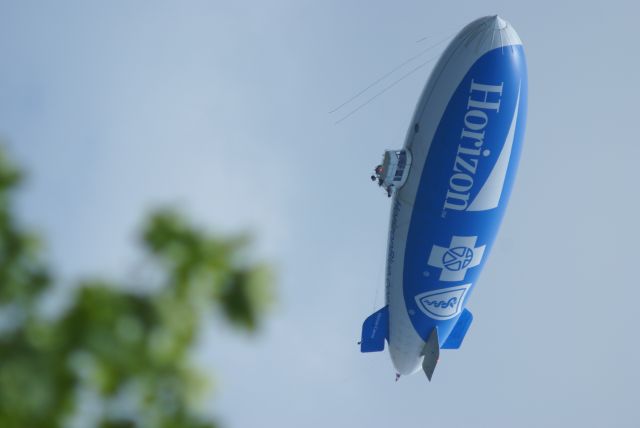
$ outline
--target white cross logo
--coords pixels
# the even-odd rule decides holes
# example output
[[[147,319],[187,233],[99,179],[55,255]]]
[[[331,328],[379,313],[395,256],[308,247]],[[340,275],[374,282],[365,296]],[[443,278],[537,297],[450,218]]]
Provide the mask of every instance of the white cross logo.
[[[434,245],[429,256],[428,265],[442,269],[439,278],[442,281],[459,281],[464,280],[468,269],[476,266],[481,262],[485,246],[475,247],[477,236],[453,236],[450,244],[448,248]]]

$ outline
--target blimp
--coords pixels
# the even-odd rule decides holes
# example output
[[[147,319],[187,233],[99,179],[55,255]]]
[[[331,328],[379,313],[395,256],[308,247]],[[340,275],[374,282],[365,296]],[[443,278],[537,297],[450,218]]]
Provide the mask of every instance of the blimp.
[[[372,177],[391,199],[385,279],[386,305],[368,317],[363,323],[360,350],[365,353],[383,351],[386,342],[397,377],[423,370],[430,382],[442,349],[459,349],[474,318],[467,305],[491,251],[511,193],[523,143],[527,108],[527,69],[522,42],[512,25],[497,15],[476,19],[462,29],[448,44],[432,71],[418,102],[402,149],[385,151],[381,164],[376,167]]]

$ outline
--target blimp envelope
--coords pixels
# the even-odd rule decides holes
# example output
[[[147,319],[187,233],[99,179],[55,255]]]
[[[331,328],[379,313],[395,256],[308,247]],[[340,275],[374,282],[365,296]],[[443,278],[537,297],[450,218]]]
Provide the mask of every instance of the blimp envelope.
[[[395,164],[385,163],[378,171],[391,177],[402,177],[402,183],[380,177],[392,199],[388,244],[386,283],[387,306],[382,309],[384,316],[373,314],[379,320],[388,319],[388,326],[376,328],[378,344],[384,332],[394,366],[399,374],[409,374],[419,369],[421,364],[429,376],[429,355],[439,356],[433,349],[459,347],[473,317],[466,307],[480,273],[491,251],[512,188],[524,134],[527,100],[527,77],[525,57],[521,41],[512,26],[498,16],[488,16],[472,22],[453,39],[437,63],[418,102],[403,149],[390,152],[399,158],[411,160],[400,175],[392,170]],[[363,351],[372,344],[371,330],[363,329]]]

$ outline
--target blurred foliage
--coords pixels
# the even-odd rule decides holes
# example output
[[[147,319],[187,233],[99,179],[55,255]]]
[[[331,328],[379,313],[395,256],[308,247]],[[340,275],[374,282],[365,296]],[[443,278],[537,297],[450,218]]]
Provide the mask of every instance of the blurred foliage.
[[[246,331],[257,329],[269,298],[271,280],[267,266],[247,261],[247,237],[220,238],[193,227],[174,211],[160,211],[149,217],[142,235],[144,248],[161,274],[161,282],[146,292],[128,292],[126,286],[96,280],[86,281],[71,290],[71,304],[55,319],[45,318],[38,309],[55,283],[41,257],[37,238],[21,229],[11,210],[11,194],[20,181],[21,175],[0,150],[0,314],[6,322],[0,327],[0,428],[42,428],[67,426],[79,411],[79,402],[85,397],[97,397],[100,404],[97,417],[79,424],[84,427],[116,428],[133,427],[156,428],[211,428],[217,425],[198,416],[195,405],[203,387],[203,378],[190,363],[189,352],[199,332],[204,314],[213,307],[232,325]]]

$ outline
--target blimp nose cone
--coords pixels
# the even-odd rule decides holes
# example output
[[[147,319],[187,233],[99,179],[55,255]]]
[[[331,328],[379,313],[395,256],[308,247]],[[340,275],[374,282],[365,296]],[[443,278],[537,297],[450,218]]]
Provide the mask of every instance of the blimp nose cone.
[[[498,15],[494,15],[492,18],[493,26],[494,29],[498,30],[502,30],[506,28],[508,23],[504,20]]]
[[[512,25],[507,21],[497,14],[480,17],[466,26],[456,37],[449,46],[458,46],[460,43],[466,49],[470,49],[477,53],[486,52],[489,50],[505,46],[522,44]]]
[[[460,33],[466,42],[477,42],[469,44],[477,52],[483,52],[500,47],[522,44],[519,37],[509,22],[498,15],[494,15],[486,16],[475,21],[467,27]]]

